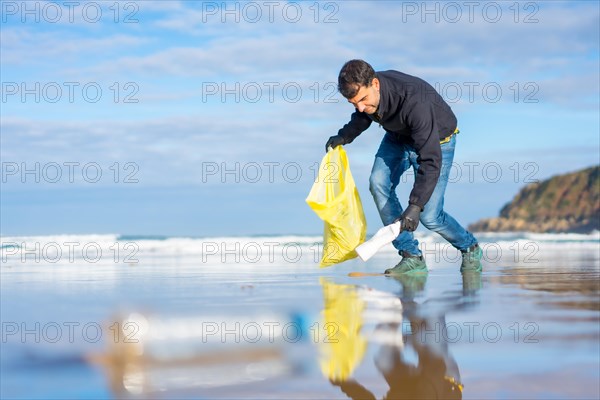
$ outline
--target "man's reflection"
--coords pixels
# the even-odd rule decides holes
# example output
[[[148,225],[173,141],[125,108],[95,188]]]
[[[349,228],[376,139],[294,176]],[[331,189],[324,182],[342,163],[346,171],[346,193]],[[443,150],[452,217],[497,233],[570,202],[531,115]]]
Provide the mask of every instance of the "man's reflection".
[[[375,356],[375,365],[390,387],[383,399],[461,399],[463,388],[457,363],[449,352],[446,336],[441,331],[446,328],[445,312],[431,313],[424,312],[414,298],[425,288],[427,276],[400,276],[391,278],[397,280],[402,287],[401,298],[403,323],[383,323],[377,325],[376,332],[403,336],[403,346],[391,343],[382,345]],[[329,380],[332,384],[339,387],[350,399],[376,399],[375,394],[353,379],[339,380]],[[476,293],[481,286],[481,274],[463,275],[463,296],[457,296],[456,302],[450,301],[449,307],[453,309],[460,308],[470,303],[463,301]],[[413,349],[417,356],[416,364],[408,359],[408,349]]]

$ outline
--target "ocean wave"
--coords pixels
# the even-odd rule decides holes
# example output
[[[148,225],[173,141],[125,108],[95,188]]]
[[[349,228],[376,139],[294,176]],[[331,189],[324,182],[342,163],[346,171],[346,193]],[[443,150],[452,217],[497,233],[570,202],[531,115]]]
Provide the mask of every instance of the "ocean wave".
[[[4,246],[12,243],[16,243],[20,245],[28,243],[39,243],[43,245],[49,243],[82,242],[113,243],[118,241],[119,234],[82,234],[78,235],[72,234],[59,234],[55,235],[43,235],[21,236],[0,236],[0,243]]]
[[[263,235],[241,236],[206,236],[202,237],[184,236],[154,235],[108,234],[84,234],[80,235],[68,234],[60,234],[56,235],[20,236],[0,236],[0,243],[10,246],[14,243],[27,243],[36,242],[40,243],[63,242],[95,242],[100,243],[133,242],[163,246],[167,246],[175,244],[190,245],[194,243],[211,242],[234,243],[263,243],[294,244],[310,246],[322,242],[323,238],[321,235]],[[544,233],[522,232],[479,232],[474,235],[482,242],[503,242],[526,241],[549,242],[600,242],[600,231],[595,231],[588,234],[572,233]],[[422,242],[446,242],[441,236],[430,232],[415,232],[415,238]]]
[[[22,257],[22,253],[38,252],[43,255],[56,253],[71,254],[76,258],[86,257],[89,252],[100,249],[106,254],[116,253],[118,250],[127,254],[151,255],[155,257],[186,256],[200,255],[205,256],[216,256],[231,254],[241,254],[251,259],[257,255],[283,254],[292,258],[295,250],[301,249],[301,253],[314,255],[322,254],[323,237],[315,235],[279,235],[191,237],[180,236],[100,234],[76,235],[63,235],[33,236],[10,236],[0,237],[0,250],[3,260],[13,257]],[[537,246],[549,249],[557,249],[598,248],[600,241],[600,232],[596,231],[589,234],[566,233],[562,234],[547,234],[516,232],[498,233],[477,233],[476,236],[483,248],[513,248],[517,246],[524,247],[533,243]],[[452,246],[436,233],[418,232],[414,235],[420,242],[423,250],[435,251]],[[380,250],[384,253],[397,252],[391,244]]]
[[[500,233],[492,232],[487,232],[477,233],[476,236],[484,241],[491,241],[495,242],[502,241],[512,241],[525,240],[541,242],[600,242],[600,231],[594,231],[588,234],[574,233],[545,233],[523,232],[504,232]]]

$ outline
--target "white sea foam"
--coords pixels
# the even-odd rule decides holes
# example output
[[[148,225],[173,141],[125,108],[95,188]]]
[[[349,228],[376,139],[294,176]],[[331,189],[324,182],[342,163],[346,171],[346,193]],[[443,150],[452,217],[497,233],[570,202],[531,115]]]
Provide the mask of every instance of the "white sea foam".
[[[81,260],[96,262],[104,260],[108,263],[121,262],[128,264],[134,263],[144,257],[160,258],[167,257],[193,257],[203,263],[218,262],[229,262],[255,264],[307,261],[317,263],[322,254],[323,236],[282,235],[278,236],[253,236],[173,237],[124,236],[115,234],[66,235],[30,236],[8,236],[0,237],[0,256],[2,263],[11,262],[30,262],[71,263]],[[596,231],[589,234],[566,233],[560,234],[547,234],[520,232],[494,233],[476,233],[481,246],[489,251],[496,249],[519,251],[529,254],[535,250],[540,250],[552,252],[566,250],[600,250],[600,232]],[[437,234],[418,232],[414,236],[420,241],[423,252],[455,251],[450,244]],[[390,243],[380,250],[384,254],[397,252]]]

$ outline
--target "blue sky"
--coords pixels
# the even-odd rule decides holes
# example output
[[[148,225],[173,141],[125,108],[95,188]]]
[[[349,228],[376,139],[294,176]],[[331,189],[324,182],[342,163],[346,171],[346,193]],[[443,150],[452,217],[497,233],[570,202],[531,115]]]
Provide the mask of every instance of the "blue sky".
[[[323,225],[305,203],[325,142],[347,121],[353,109],[334,89],[339,69],[347,59],[364,58],[378,70],[395,69],[424,78],[437,88],[458,115],[460,132],[455,159],[455,177],[446,194],[446,209],[465,224],[495,215],[527,182],[599,164],[599,3],[590,1],[504,2],[275,2],[111,1],[86,2],[1,2],[1,138],[2,177],[0,234],[7,235],[86,233],[154,234],[203,236],[294,233],[319,235]],[[346,148],[372,233],[381,225],[368,190],[368,174],[383,131],[374,125]],[[406,200],[412,183],[408,178],[399,191],[401,202]]]

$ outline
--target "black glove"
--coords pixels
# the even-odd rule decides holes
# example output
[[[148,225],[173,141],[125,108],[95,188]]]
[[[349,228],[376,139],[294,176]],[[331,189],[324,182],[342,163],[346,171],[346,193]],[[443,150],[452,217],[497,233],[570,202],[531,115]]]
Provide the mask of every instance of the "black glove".
[[[399,219],[402,221],[401,224],[402,231],[408,231],[412,232],[416,230],[418,226],[420,217],[421,209],[418,205],[411,204],[404,212]]]
[[[330,147],[334,148],[340,145],[342,145],[346,144],[344,138],[339,135],[335,135],[335,136],[330,137],[327,142],[325,147],[327,152],[329,148]]]

